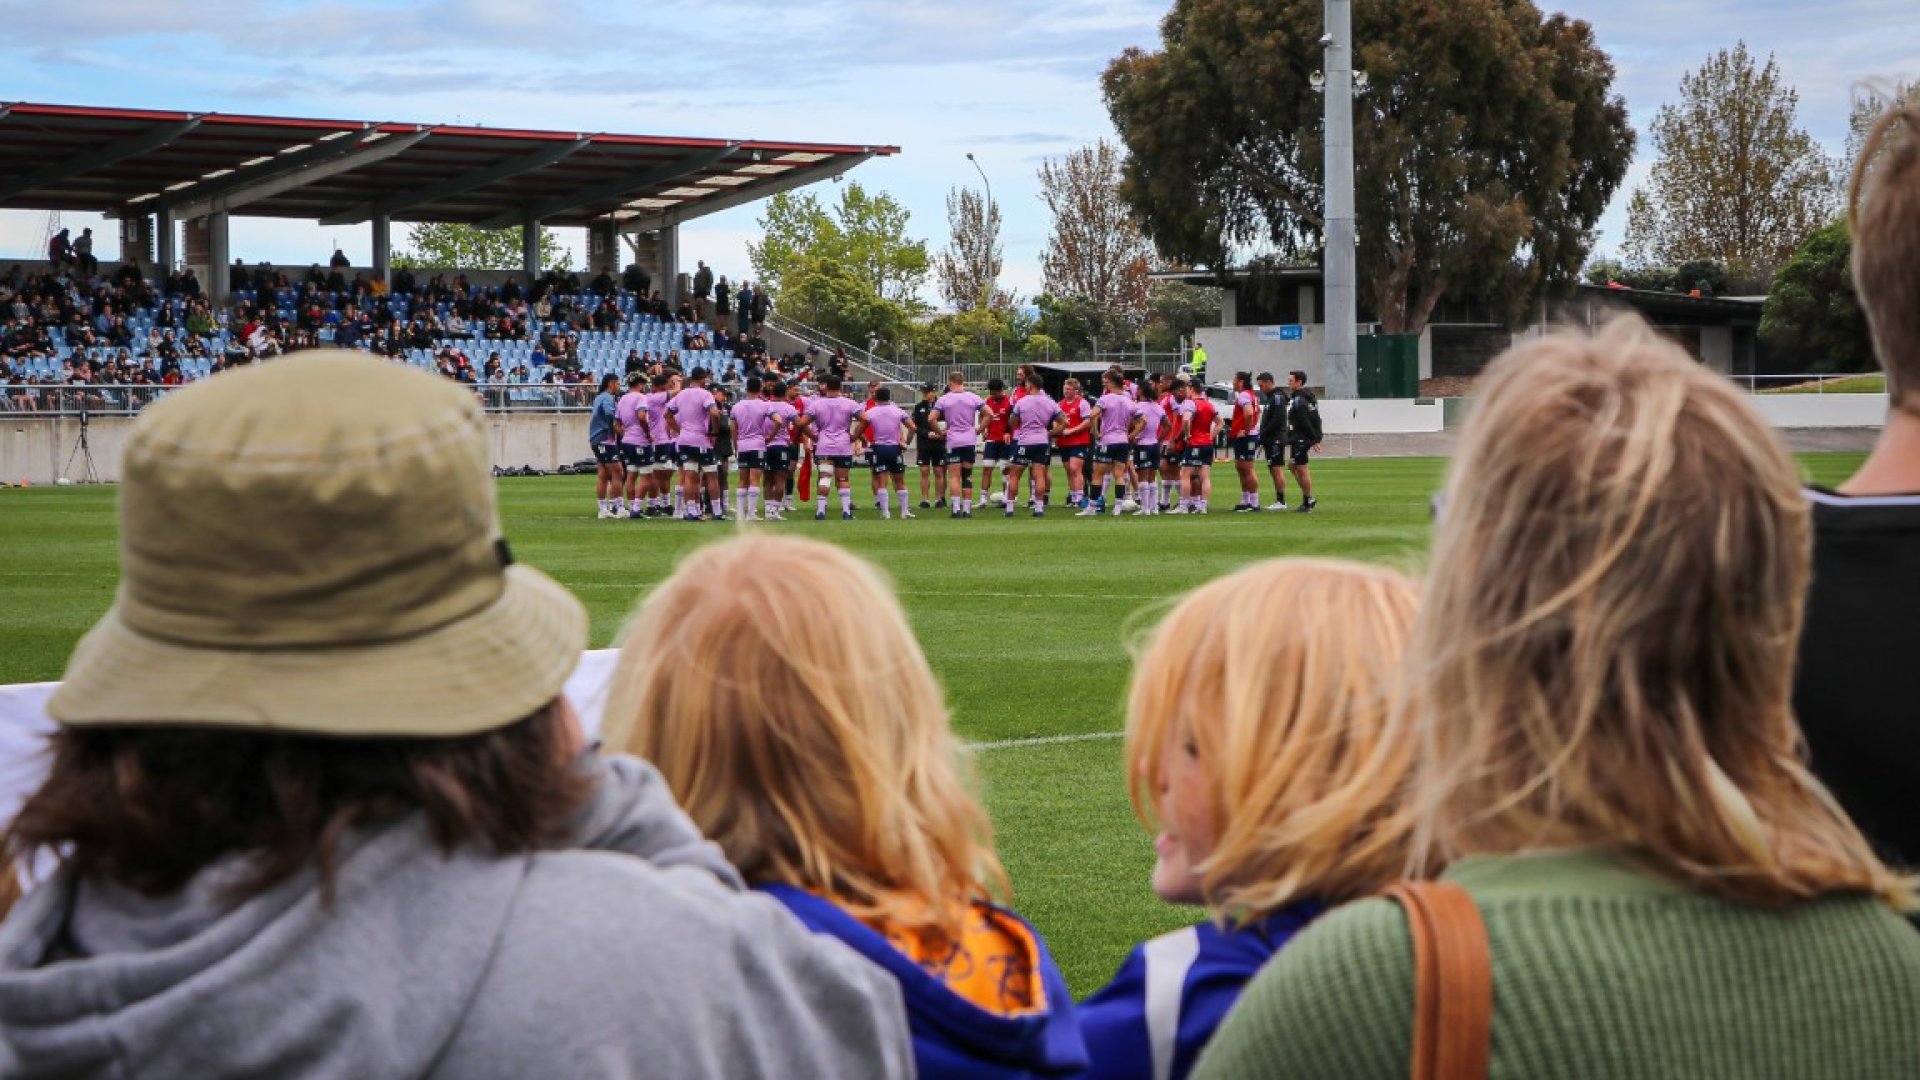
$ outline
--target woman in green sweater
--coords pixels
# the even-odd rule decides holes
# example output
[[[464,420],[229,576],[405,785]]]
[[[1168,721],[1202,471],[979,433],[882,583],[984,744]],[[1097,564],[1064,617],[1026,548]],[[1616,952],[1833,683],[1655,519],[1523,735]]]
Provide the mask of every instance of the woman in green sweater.
[[[1415,853],[1471,893],[1488,927],[1494,990],[1490,1075],[1506,1077],[1920,1077],[1920,937],[1899,915],[1915,908],[1914,882],[1886,867],[1803,764],[1789,698],[1809,560],[1809,519],[1794,463],[1736,390],[1633,317],[1590,337],[1558,336],[1513,349],[1488,369],[1444,495],[1409,667],[1418,702],[1404,719],[1422,750],[1405,822]],[[1324,915],[1265,966],[1202,1058],[1195,1077],[1408,1077],[1415,964],[1404,912],[1387,900],[1366,900]]]

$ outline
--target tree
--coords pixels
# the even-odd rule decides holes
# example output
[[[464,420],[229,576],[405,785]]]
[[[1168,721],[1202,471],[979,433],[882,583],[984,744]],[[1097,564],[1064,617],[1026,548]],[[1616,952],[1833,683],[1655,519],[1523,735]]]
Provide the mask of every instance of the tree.
[[[1849,132],[1846,148],[1846,158],[1841,167],[1840,187],[1844,193],[1849,184],[1854,166],[1863,151],[1868,133],[1883,113],[1898,104],[1920,104],[1920,81],[1871,86],[1854,98],[1849,115]]]
[[[1136,331],[1144,323],[1148,304],[1151,245],[1133,220],[1121,191],[1121,164],[1114,146],[1103,139],[1074,151],[1057,161],[1044,161],[1039,170],[1041,196],[1053,217],[1053,227],[1041,260],[1046,292],[1057,299],[1083,301],[1101,310],[1119,337]]]
[[[518,227],[486,230],[459,223],[419,223],[409,226],[405,248],[393,255],[392,267],[412,269],[472,269],[517,270],[522,268],[522,234]],[[541,227],[538,243],[539,259],[542,270],[567,271],[570,265],[570,252],[560,244],[552,229]]]
[[[880,296],[852,265],[835,257],[802,252],[789,263],[781,276],[780,311],[799,322],[850,343],[864,346],[872,337],[894,340],[908,328],[912,314],[903,303]]]
[[[1767,279],[1809,234],[1834,216],[1836,186],[1832,164],[1807,132],[1796,126],[1797,92],[1783,82],[1773,55],[1759,67],[1743,42],[1730,50],[1722,50],[1680,81],[1681,101],[1661,107],[1652,126],[1652,140],[1660,155],[1646,186],[1630,197],[1625,249],[1629,262],[1675,264],[1701,259],[1717,261],[1735,275]]]
[[[788,290],[786,276],[804,255],[828,260],[841,265],[876,296],[917,310],[917,295],[928,276],[930,264],[925,242],[906,237],[909,212],[889,194],[870,195],[857,181],[843,185],[839,202],[830,212],[813,193],[782,193],[769,200],[760,224],[763,240],[748,247],[757,282],[781,298]]]
[[[1592,243],[1594,227],[1624,177],[1634,144],[1623,99],[1611,92],[1615,70],[1587,24],[1558,15],[1545,19],[1529,0],[1393,3],[1374,0],[1353,11],[1358,63],[1370,85],[1355,101],[1356,200],[1362,293],[1390,332],[1420,332],[1444,295],[1492,299],[1516,322],[1547,292],[1570,289]],[[1161,51],[1128,50],[1109,65],[1103,77],[1104,100],[1128,150],[1121,191],[1162,258],[1222,270],[1249,252],[1269,252],[1296,262],[1316,256],[1323,227],[1321,98],[1308,79],[1323,64],[1321,0],[1177,0],[1163,24]]]
[[[1876,363],[1868,326],[1855,292],[1850,268],[1851,242],[1845,221],[1837,221],[1811,234],[1778,273],[1767,296],[1759,333],[1771,346],[1807,351],[1818,371],[1871,371]]]
[[[955,188],[948,193],[947,206],[951,236],[949,248],[936,259],[936,273],[943,297],[959,312],[982,307],[1008,308],[1014,305],[1014,295],[997,289],[997,280],[1003,268],[1003,250],[1000,239],[1001,215],[998,205],[992,205],[969,189]]]

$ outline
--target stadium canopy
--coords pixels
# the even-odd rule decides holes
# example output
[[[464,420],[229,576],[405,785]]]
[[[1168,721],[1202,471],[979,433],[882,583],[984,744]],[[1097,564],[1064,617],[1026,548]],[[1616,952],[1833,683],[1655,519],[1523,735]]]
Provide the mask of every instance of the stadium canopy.
[[[387,274],[391,221],[455,222],[490,228],[521,226],[528,271],[534,270],[540,226],[587,227],[590,252],[610,259],[617,234],[657,234],[658,261],[669,269],[677,265],[677,227],[684,222],[843,174],[869,159],[898,153],[898,147],[511,129],[0,102],[0,208],[93,212],[139,225],[133,230],[158,240],[155,262],[171,267],[176,223],[204,221],[208,265],[226,265],[228,215],[304,219],[327,225],[369,224],[373,232],[375,272]]]

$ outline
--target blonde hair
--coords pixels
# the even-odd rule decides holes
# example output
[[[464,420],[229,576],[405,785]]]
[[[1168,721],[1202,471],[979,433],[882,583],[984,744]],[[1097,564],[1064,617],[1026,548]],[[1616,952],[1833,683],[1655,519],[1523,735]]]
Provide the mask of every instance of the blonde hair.
[[[1415,855],[1444,860],[1466,853],[1583,846],[1618,849],[1664,877],[1736,900],[1776,905],[1833,892],[1870,893],[1899,908],[1912,905],[1912,883],[1890,872],[1804,764],[1789,700],[1810,557],[1809,512],[1793,462],[1736,389],[1630,315],[1613,321],[1595,336],[1559,335],[1512,348],[1488,368],[1451,471],[1411,651],[1422,747],[1414,804]]]
[[[890,588],[874,566],[831,544],[748,534],[697,550],[640,606],[625,633],[602,733],[608,748],[632,752],[655,763],[694,822],[752,882],[782,883],[826,894],[858,917],[957,934],[967,903],[1005,893],[1005,875],[993,850],[988,818],[971,791],[971,775],[949,726],[943,695]]]
[[[1127,709],[1126,748],[1131,794],[1137,815],[1151,830],[1160,813],[1158,777],[1174,738],[1190,739],[1207,775],[1218,844],[1198,869],[1208,907],[1222,923],[1259,917],[1308,896],[1334,902],[1371,894],[1400,876],[1408,862],[1405,830],[1391,827],[1411,764],[1410,740],[1394,731],[1393,700],[1419,591],[1413,580],[1391,569],[1338,561],[1289,559],[1263,562],[1209,583],[1185,597],[1156,628],[1138,657]]]
[[[1920,408],[1911,398],[1913,386],[1920,385],[1920,91],[1887,109],[1870,129],[1853,170],[1849,193],[1848,223],[1852,239],[1852,279],[1871,332],[1875,352],[1886,374],[1891,406],[1906,409]]]

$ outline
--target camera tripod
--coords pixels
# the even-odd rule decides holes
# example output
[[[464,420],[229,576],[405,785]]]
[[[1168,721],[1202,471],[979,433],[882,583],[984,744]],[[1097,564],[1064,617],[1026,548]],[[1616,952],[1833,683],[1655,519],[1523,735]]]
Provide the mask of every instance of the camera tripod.
[[[75,461],[81,459],[84,463],[84,472],[78,482],[90,484],[98,484],[102,482],[98,472],[90,444],[90,414],[83,409],[80,415],[80,432],[76,443],[67,460],[66,465],[59,476],[66,477],[71,475]]]

